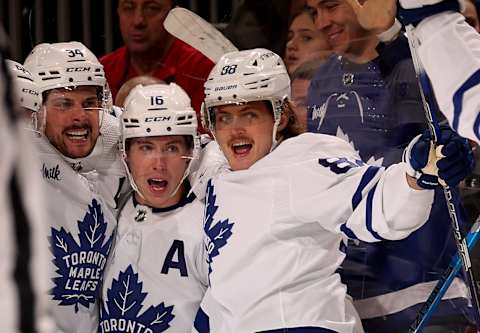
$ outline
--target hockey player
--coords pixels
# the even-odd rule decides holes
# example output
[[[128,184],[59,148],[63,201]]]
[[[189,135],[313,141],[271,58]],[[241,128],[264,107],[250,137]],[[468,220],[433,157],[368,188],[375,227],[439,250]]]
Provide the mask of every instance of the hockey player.
[[[13,93],[15,102],[18,107],[22,108],[24,118],[31,123],[32,127],[35,128],[36,113],[39,110],[42,103],[40,94],[36,83],[33,78],[32,74],[21,64],[12,60],[7,59],[6,62],[7,67],[13,79]]]
[[[202,221],[204,206],[193,194],[189,194],[190,186],[186,177],[189,172],[191,161],[198,151],[196,114],[190,103],[188,95],[175,83],[144,86],[138,85],[132,90],[125,103],[125,110],[122,116],[122,147],[124,160],[131,184],[135,191],[128,199],[120,214],[114,249],[105,272],[105,280],[102,292],[103,298],[98,332],[162,332],[167,330],[174,332],[191,332],[191,327],[207,284],[207,268],[204,255]]]
[[[76,42],[37,45],[25,61],[25,67],[33,74],[43,98],[43,103],[39,113],[38,130],[41,136],[33,138],[40,156],[41,167],[40,171],[46,193],[46,202],[49,225],[48,237],[45,241],[45,246],[50,245],[51,259],[50,268],[50,298],[56,322],[62,332],[95,332],[98,325],[98,295],[106,262],[112,243],[114,229],[116,225],[116,200],[124,173],[118,149],[119,121],[102,109],[105,80],[102,66],[91,52],[83,44]]]
[[[275,54],[262,48],[225,54],[213,69],[205,86],[205,120],[230,164],[231,171],[220,174],[209,180],[206,191],[206,209],[204,225],[209,268],[209,286],[195,321],[196,332],[348,332],[361,331],[361,325],[336,271],[344,257],[346,237],[372,242],[405,237],[426,222],[434,192],[420,189],[435,187],[439,178],[425,171],[430,143],[427,135],[416,137],[405,151],[405,162],[393,165],[386,169],[364,164],[348,143],[336,137],[310,133],[297,136],[293,129],[294,119],[289,106],[290,82],[282,60]],[[440,158],[430,154],[443,179],[452,186],[470,171],[471,153],[465,140],[446,130],[441,133],[447,141],[441,152],[447,157]]]

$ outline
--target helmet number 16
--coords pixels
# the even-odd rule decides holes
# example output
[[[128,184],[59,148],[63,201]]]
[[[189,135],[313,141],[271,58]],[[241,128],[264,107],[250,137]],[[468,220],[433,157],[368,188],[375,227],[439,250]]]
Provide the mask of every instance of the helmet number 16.
[[[150,104],[153,106],[159,106],[164,104],[164,101],[163,96],[150,96]]]

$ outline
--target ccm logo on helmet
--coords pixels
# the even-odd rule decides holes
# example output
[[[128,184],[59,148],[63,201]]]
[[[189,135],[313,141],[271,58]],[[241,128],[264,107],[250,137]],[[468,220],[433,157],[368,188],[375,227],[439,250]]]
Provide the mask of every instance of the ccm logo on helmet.
[[[171,116],[158,116],[154,117],[147,117],[145,118],[145,122],[158,122],[169,121],[171,120]]]
[[[66,68],[66,72],[89,72],[91,69],[91,67],[69,67],[71,68]]]
[[[22,92],[25,93],[35,96],[39,96],[39,93],[31,89],[26,88],[22,88]]]

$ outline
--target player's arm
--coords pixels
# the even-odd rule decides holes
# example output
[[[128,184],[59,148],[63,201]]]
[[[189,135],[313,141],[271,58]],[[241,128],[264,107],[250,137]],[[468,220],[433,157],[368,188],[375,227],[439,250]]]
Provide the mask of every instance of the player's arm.
[[[292,193],[290,200],[295,216],[305,222],[318,221],[325,229],[338,233],[343,232],[347,237],[359,239],[370,242],[401,239],[406,237],[425,223],[428,217],[433,199],[433,189],[439,186],[439,175],[450,187],[457,184],[473,169],[473,157],[467,141],[448,129],[442,129],[441,136],[443,147],[436,150],[431,148],[431,141],[428,133],[415,138],[406,150],[404,163],[396,164],[386,169],[363,164],[349,145],[339,140],[333,145],[324,144],[327,156],[345,156],[345,158],[320,158],[317,166],[313,165],[290,176],[290,186]]]

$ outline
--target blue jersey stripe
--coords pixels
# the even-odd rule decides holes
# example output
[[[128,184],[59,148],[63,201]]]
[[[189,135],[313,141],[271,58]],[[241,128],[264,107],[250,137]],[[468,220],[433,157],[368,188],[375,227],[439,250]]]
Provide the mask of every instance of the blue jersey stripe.
[[[455,93],[453,97],[454,110],[453,115],[452,126],[455,131],[458,131],[460,115],[461,115],[463,104],[463,99],[464,95],[468,90],[477,85],[480,84],[480,70],[478,70],[467,79],[464,83]],[[478,133],[478,125],[474,130]],[[480,122],[477,116],[477,121],[474,123]]]
[[[374,166],[370,166],[367,170],[362,177],[359,185],[352,198],[352,209],[355,210],[357,206],[358,206],[362,199],[362,192],[364,189],[370,182],[375,176],[378,172],[380,168]]]
[[[210,331],[209,318],[207,314],[200,308],[198,309],[194,322],[194,327],[197,331],[199,333],[209,333]]]
[[[342,232],[350,239],[357,239],[358,241],[358,238],[355,234],[350,228],[346,226],[346,223],[343,223],[340,228],[341,232]]]
[[[475,136],[480,140],[480,109],[479,112],[474,123],[474,128],[473,128]]]
[[[387,239],[382,238],[378,233],[373,230],[372,221],[372,213],[373,199],[377,185],[375,185],[369,192],[367,196],[366,213],[366,224],[367,230],[371,233],[374,238],[381,241],[385,240]]]

